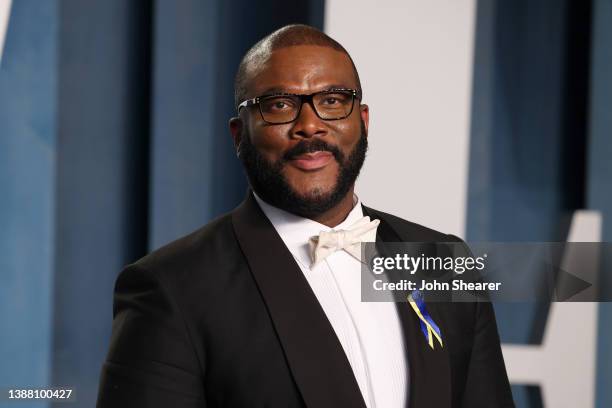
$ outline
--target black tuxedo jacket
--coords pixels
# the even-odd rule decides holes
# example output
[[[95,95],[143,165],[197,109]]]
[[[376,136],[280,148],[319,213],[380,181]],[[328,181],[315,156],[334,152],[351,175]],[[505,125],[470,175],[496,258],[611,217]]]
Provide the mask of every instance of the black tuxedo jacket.
[[[298,265],[250,193],[246,200],[233,212],[219,218],[195,232],[152,253],[126,268],[119,276],[115,287],[113,329],[109,352],[102,369],[97,407],[268,407],[365,408],[365,404],[347,359],[334,331]],[[428,303],[428,311],[441,330],[445,346],[432,349],[427,345],[414,312],[407,303],[397,303],[405,340],[409,371],[409,400],[405,405],[410,408],[463,407],[514,407],[504,365],[492,306],[488,303]],[[458,239],[365,207],[364,213],[380,221],[376,244],[387,241],[440,242]]]

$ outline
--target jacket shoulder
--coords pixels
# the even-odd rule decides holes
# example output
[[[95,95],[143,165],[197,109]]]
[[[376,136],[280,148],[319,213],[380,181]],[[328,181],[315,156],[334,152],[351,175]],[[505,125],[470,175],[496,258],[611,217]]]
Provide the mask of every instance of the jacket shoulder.
[[[402,240],[407,241],[434,242],[462,242],[462,239],[452,234],[446,234],[416,223],[404,219],[397,216],[367,207],[364,206],[367,213],[388,223],[393,230],[397,233]]]
[[[214,267],[217,262],[225,262],[229,259],[236,258],[236,253],[239,249],[234,234],[231,219],[231,214],[225,214],[185,236],[177,239],[153,251],[132,264],[141,269],[163,274],[170,273],[178,273],[182,270],[189,271],[204,264]]]

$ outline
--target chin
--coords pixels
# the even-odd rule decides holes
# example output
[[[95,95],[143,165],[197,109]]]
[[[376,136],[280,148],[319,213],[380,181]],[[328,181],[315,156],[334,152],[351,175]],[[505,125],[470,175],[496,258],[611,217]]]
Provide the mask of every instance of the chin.
[[[327,195],[332,194],[336,187],[337,186],[338,178],[337,172],[330,174],[309,174],[302,177],[288,177],[285,174],[285,180],[289,180],[288,184],[295,194],[301,197],[307,198],[310,197],[316,198]]]
[[[332,194],[334,190],[335,186],[333,185],[326,185],[324,186],[309,186],[306,188],[297,188],[292,186],[293,191],[295,195],[303,199],[312,200],[317,200],[328,196]]]

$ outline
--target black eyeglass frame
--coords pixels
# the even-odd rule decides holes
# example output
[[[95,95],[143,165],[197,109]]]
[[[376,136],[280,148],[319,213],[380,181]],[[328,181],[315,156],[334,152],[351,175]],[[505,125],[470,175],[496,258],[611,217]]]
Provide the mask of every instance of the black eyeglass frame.
[[[341,120],[346,118],[351,115],[354,109],[355,100],[361,100],[362,91],[348,88],[331,88],[328,89],[309,94],[277,93],[267,94],[243,101],[237,106],[237,111],[239,114],[241,108],[245,108],[256,105],[259,105],[259,112],[262,120],[268,124],[275,125],[287,124],[293,122],[299,118],[303,104],[306,102],[310,104],[318,118],[327,121]],[[265,119],[261,107],[260,101],[266,98],[277,96],[291,96],[300,98],[300,105],[295,117],[293,120],[282,122],[270,122]],[[333,118],[322,118],[314,104],[313,99],[315,95],[328,93],[339,92],[350,92],[352,97],[352,102],[350,111],[344,116]]]

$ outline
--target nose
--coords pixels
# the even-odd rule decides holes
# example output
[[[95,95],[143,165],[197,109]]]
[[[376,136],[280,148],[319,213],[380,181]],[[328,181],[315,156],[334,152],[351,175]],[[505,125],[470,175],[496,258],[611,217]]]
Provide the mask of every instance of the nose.
[[[293,124],[292,133],[292,137],[309,138],[316,136],[323,136],[328,132],[323,120],[318,117],[311,104],[307,102],[304,102],[299,115]]]

